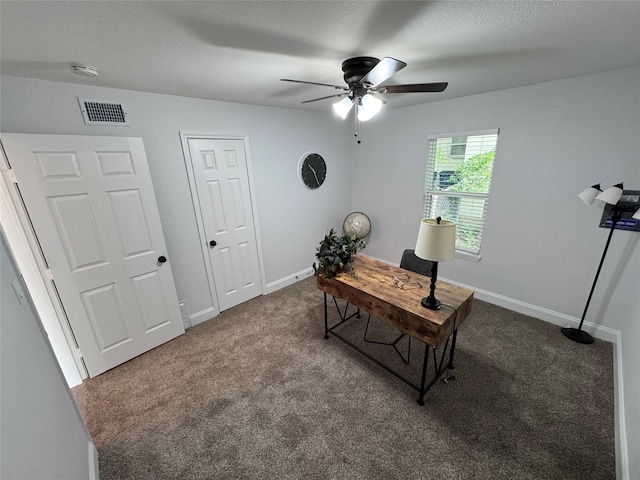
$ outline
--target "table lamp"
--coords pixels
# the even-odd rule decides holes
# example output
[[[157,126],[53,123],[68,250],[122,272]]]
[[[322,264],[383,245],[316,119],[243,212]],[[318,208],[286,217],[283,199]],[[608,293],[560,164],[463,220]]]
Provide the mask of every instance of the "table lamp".
[[[435,289],[437,277],[438,262],[454,260],[455,254],[455,223],[451,221],[441,219],[441,216],[434,219],[422,219],[415,249],[415,255],[419,258],[433,262],[431,274],[430,296],[422,298],[421,305],[424,307],[433,310],[437,310],[441,308],[441,302],[435,298]]]

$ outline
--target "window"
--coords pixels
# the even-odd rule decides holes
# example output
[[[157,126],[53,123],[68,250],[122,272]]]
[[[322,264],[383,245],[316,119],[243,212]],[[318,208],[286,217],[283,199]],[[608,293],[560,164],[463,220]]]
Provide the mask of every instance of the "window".
[[[467,136],[457,136],[451,138],[450,147],[450,156],[453,157],[460,157],[460,156],[464,157],[466,149],[466,142]]]
[[[480,249],[491,180],[498,134],[496,130],[428,136],[427,172],[425,179],[425,193],[424,218],[433,218],[440,217],[456,222],[456,250],[467,254],[474,259],[479,259]]]

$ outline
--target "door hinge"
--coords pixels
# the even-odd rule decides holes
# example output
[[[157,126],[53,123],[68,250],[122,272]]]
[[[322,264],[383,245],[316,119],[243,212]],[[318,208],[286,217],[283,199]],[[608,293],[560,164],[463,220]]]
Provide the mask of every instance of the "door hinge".
[[[44,269],[43,272],[43,277],[46,279],[44,280],[53,281],[53,275],[50,269]]]
[[[72,354],[74,357],[77,363],[83,362],[83,356],[80,349],[78,348],[73,348],[72,350]]]
[[[11,183],[16,184],[17,180],[14,172],[13,169],[7,169],[2,172],[5,179],[8,183]]]
[[[89,372],[83,357],[79,349],[72,352],[74,356],[83,381],[88,378],[90,378]]]

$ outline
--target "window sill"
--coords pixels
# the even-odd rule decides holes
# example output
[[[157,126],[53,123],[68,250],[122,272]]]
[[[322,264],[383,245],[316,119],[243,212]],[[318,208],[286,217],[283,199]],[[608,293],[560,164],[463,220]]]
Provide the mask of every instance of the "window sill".
[[[467,260],[469,261],[476,262],[476,263],[480,261],[482,257],[480,255],[467,252],[461,251],[456,250],[455,254],[456,258]]]

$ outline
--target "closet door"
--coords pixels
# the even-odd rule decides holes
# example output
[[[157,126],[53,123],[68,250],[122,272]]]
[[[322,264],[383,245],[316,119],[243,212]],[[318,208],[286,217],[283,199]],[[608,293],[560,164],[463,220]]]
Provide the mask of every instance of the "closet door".
[[[197,138],[187,138],[188,149],[203,226],[219,310],[225,310],[260,295],[262,291],[256,235],[249,184],[245,147],[243,139]]]
[[[184,333],[180,311],[142,139],[137,138],[17,134],[1,134],[1,140],[46,262],[66,315],[90,376],[97,375]]]

